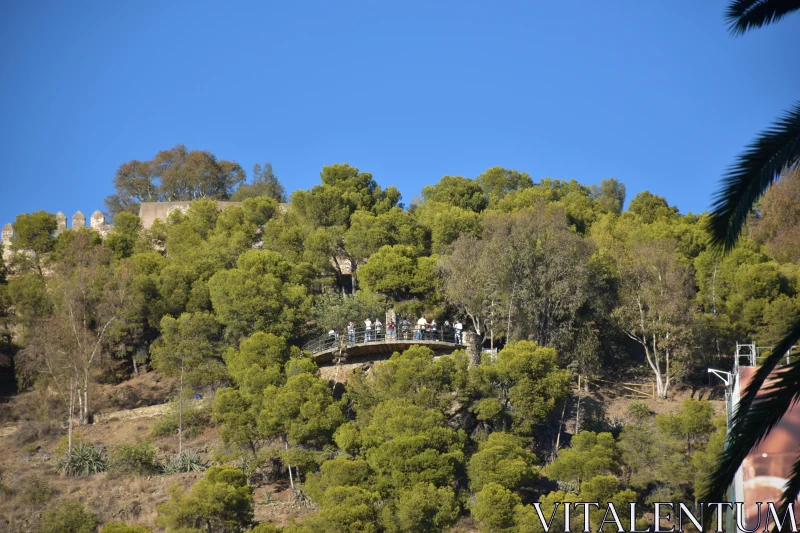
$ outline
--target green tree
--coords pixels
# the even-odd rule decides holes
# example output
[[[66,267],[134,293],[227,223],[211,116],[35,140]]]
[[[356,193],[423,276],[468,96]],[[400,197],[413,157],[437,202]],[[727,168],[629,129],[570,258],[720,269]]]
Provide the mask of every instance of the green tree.
[[[651,224],[660,218],[666,218],[678,216],[678,211],[677,207],[670,207],[665,198],[653,194],[648,191],[643,191],[636,195],[631,201],[628,208],[629,212],[634,214],[641,219],[644,224]]]
[[[33,264],[41,275],[42,271],[42,262],[46,254],[53,251],[55,244],[54,234],[57,228],[56,216],[41,210],[35,213],[18,215],[13,223],[14,233],[14,239],[11,244],[11,249],[15,253],[15,263],[24,263],[28,253],[32,255]]]
[[[289,446],[300,446],[320,449],[331,442],[334,432],[344,421],[342,401],[335,400],[331,391],[326,382],[308,372],[302,372],[288,378],[283,386],[270,385],[264,390],[262,407],[258,420],[258,428],[263,436],[282,439],[289,457],[291,454]],[[291,466],[289,466],[290,482],[294,488],[294,482]]]
[[[114,219],[114,225],[112,230],[106,238],[105,244],[112,252],[116,259],[128,258],[136,252],[145,252],[147,251],[142,242],[141,235],[142,228],[140,218],[133,214],[126,212],[120,212]]]
[[[182,452],[183,434],[183,391],[185,386],[194,386],[213,383],[221,377],[223,370],[220,358],[219,335],[219,325],[212,314],[205,313],[183,313],[177,319],[168,315],[162,318],[160,325],[162,337],[150,347],[154,368],[166,376],[179,378],[179,453]]]
[[[77,501],[69,500],[65,500],[46,510],[42,516],[41,522],[39,530],[43,533],[95,533],[98,523],[97,516],[86,510],[83,504]]]
[[[466,373],[466,360],[458,355],[447,356],[436,358],[434,352],[425,346],[413,346],[402,352],[396,352],[386,361],[372,369],[369,374],[357,371],[348,382],[348,398],[352,406],[359,412],[366,412],[383,402],[403,399],[421,407],[439,410],[443,414],[451,409],[454,394],[458,388],[463,388],[463,383]]]
[[[542,422],[558,403],[565,399],[569,388],[570,376],[568,371],[558,369],[555,349],[541,347],[531,341],[520,341],[505,346],[498,354],[496,361],[485,361],[478,367],[470,370],[470,392],[473,410],[479,420],[490,422],[497,429],[510,430],[523,435],[530,435],[535,425]]]
[[[239,470],[229,466],[214,466],[207,471],[204,478],[193,485],[188,493],[178,484],[174,484],[169,490],[169,501],[156,507],[159,515],[157,522],[160,527],[164,527],[167,531],[176,533],[188,530],[205,531],[209,533],[242,533],[253,524],[253,489],[248,485],[246,475]]]
[[[682,405],[680,413],[656,415],[655,423],[662,432],[672,437],[680,439],[686,443],[686,454],[691,455],[698,446],[703,446],[707,441],[710,434],[714,432],[713,413],[713,408],[710,402],[688,398]]]
[[[262,331],[288,337],[296,337],[311,308],[311,301],[306,288],[310,272],[301,265],[295,265],[285,260],[279,253],[267,251],[249,250],[239,256],[234,269],[218,271],[207,283],[212,303],[219,319],[226,327],[226,336],[235,340]]]
[[[625,185],[621,183],[615,178],[610,178],[601,181],[600,186],[593,186],[592,191],[595,201],[599,206],[602,211],[617,214],[621,214],[626,195],[626,190]]]
[[[496,483],[489,483],[476,495],[476,499],[471,511],[473,516],[479,523],[480,532],[491,533],[514,533],[516,524],[516,511],[520,503],[520,498],[508,489]]]
[[[432,268],[427,268],[426,258],[418,257],[417,252],[414,247],[406,245],[397,245],[393,246],[384,246],[370,256],[369,261],[359,269],[359,278],[364,290],[382,293],[397,299],[408,299],[411,295],[422,296],[431,296],[436,286],[435,274]],[[437,258],[431,258],[432,264],[436,263]]]
[[[473,211],[444,203],[432,201],[427,201],[422,204],[414,207],[413,212],[419,222],[431,234],[431,251],[436,254],[448,253],[452,245],[461,235],[479,236],[482,230],[481,215]]]
[[[523,447],[523,442],[519,437],[506,433],[496,432],[489,435],[488,440],[479,444],[478,451],[470,457],[468,469],[471,490],[477,492],[490,483],[496,483],[512,491],[516,491],[523,487],[531,487],[538,479],[538,472],[533,466],[537,461],[536,456]]]
[[[342,425],[336,432],[335,441],[340,448],[365,459],[375,475],[375,489],[385,496],[394,496],[399,489],[409,487],[417,483],[431,483],[438,487],[446,486],[454,481],[456,473],[463,468],[465,433],[447,427],[444,415],[437,411],[414,405],[406,400],[383,401],[354,422]]]
[[[419,483],[410,488],[399,492],[398,496],[395,500],[392,518],[384,518],[387,531],[415,533],[437,533],[443,531],[455,522],[459,514],[459,507],[456,501],[455,493],[451,487],[436,487],[432,484]]]
[[[570,448],[560,450],[556,460],[546,467],[544,471],[548,477],[564,482],[580,483],[599,475],[613,474],[619,472],[619,450],[613,436],[609,432],[597,433],[590,431],[583,431],[572,437]]]
[[[488,169],[483,173],[477,176],[476,180],[483,190],[489,201],[489,205],[495,205],[506,196],[509,192],[527,188],[533,186],[533,182],[528,174],[496,166]]]
[[[317,299],[314,308],[314,315],[320,330],[327,332],[332,329],[341,333],[349,321],[359,322],[366,317],[383,317],[389,305],[385,297],[376,293],[361,290],[351,295],[339,293],[332,293],[323,295]]]
[[[471,179],[458,176],[444,176],[436,185],[423,187],[422,194],[424,200],[446,204],[475,212],[481,212],[487,205],[487,197],[479,182]]]
[[[614,320],[626,335],[641,346],[647,362],[654,376],[659,397],[665,398],[673,381],[687,370],[685,361],[692,355],[687,347],[691,338],[691,307],[693,287],[690,281],[691,272],[689,267],[682,263],[676,251],[676,242],[669,240],[648,240],[636,235],[623,247],[618,249],[617,258],[621,281],[618,304],[613,313]]]
[[[764,245],[769,255],[780,261],[798,263],[800,259],[800,204],[797,200],[800,195],[800,167],[788,171],[766,191],[758,204],[756,215],[751,226],[751,236],[758,243]]]
[[[188,200],[203,198],[222,200],[229,198],[235,187],[246,179],[245,173],[238,163],[218,159],[208,151],[190,150],[180,144],[171,149],[158,152],[154,158],[148,161],[133,160],[120,166],[116,173],[114,181],[116,192],[105,200],[106,206],[113,215],[124,211],[135,214],[142,202]]]
[[[286,198],[284,188],[273,171],[272,164],[267,161],[263,167],[258,163],[254,164],[252,175],[252,183],[241,183],[231,198],[232,201],[242,201],[246,199],[265,196],[273,199],[279,202],[285,202]]]
[[[378,519],[379,495],[358,487],[344,486],[337,486],[327,490],[322,501],[322,508],[318,516],[312,522],[312,531],[322,533],[374,533],[378,531]]]

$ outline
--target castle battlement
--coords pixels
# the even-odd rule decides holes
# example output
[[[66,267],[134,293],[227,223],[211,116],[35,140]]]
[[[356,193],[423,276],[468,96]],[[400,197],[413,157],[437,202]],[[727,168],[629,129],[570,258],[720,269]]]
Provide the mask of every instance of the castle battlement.
[[[72,217],[70,227],[67,226],[67,217],[63,212],[59,211],[55,216],[57,225],[55,232],[56,237],[68,229],[87,228],[87,223],[86,217],[81,211],[77,211]],[[104,237],[112,230],[113,225],[106,223],[105,215],[101,211],[97,210],[91,215],[88,228],[96,231]],[[2,228],[1,236],[4,253],[8,253],[8,251],[14,238],[14,228],[12,223],[6,223]]]

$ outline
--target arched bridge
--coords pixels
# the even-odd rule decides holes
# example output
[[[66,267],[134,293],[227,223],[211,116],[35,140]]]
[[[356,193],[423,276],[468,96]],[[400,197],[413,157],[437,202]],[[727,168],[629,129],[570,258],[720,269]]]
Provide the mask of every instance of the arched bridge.
[[[311,353],[317,362],[341,361],[346,359],[369,356],[388,356],[395,352],[403,351],[414,345],[426,346],[435,352],[449,352],[464,347],[464,333],[460,334],[453,330],[432,332],[412,330],[388,332],[384,329],[377,330],[373,328],[369,330],[363,327],[321,336],[307,343],[302,349]]]

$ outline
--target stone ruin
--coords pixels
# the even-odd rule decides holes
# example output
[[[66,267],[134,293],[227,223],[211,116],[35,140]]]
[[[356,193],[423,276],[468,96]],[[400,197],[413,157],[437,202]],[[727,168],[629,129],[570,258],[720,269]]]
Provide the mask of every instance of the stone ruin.
[[[67,227],[67,217],[60,211],[55,215],[56,221],[55,237],[59,235],[68,229],[86,228],[86,216],[79,210],[72,216],[70,228]],[[104,214],[97,209],[90,217],[90,228],[104,237],[111,231],[113,225],[106,223]],[[6,223],[2,229],[2,252],[5,260],[9,258],[11,252],[10,247],[14,237],[14,229],[12,223]]]

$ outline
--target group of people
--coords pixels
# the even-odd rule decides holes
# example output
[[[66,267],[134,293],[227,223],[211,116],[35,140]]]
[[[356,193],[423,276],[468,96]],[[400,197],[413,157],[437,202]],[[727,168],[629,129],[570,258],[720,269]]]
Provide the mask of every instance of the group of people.
[[[410,335],[412,340],[436,340],[461,344],[463,339],[463,324],[457,318],[452,324],[447,320],[440,326],[434,318],[429,321],[422,315],[413,325],[407,318],[400,319],[397,324],[393,320],[389,320],[385,326],[378,318],[374,319],[368,318],[364,321],[364,327],[363,332],[359,332],[352,321],[348,323],[346,331],[348,344],[353,344],[360,342],[378,342],[388,340],[409,340]],[[338,342],[338,333],[333,330],[329,331],[330,343]]]

